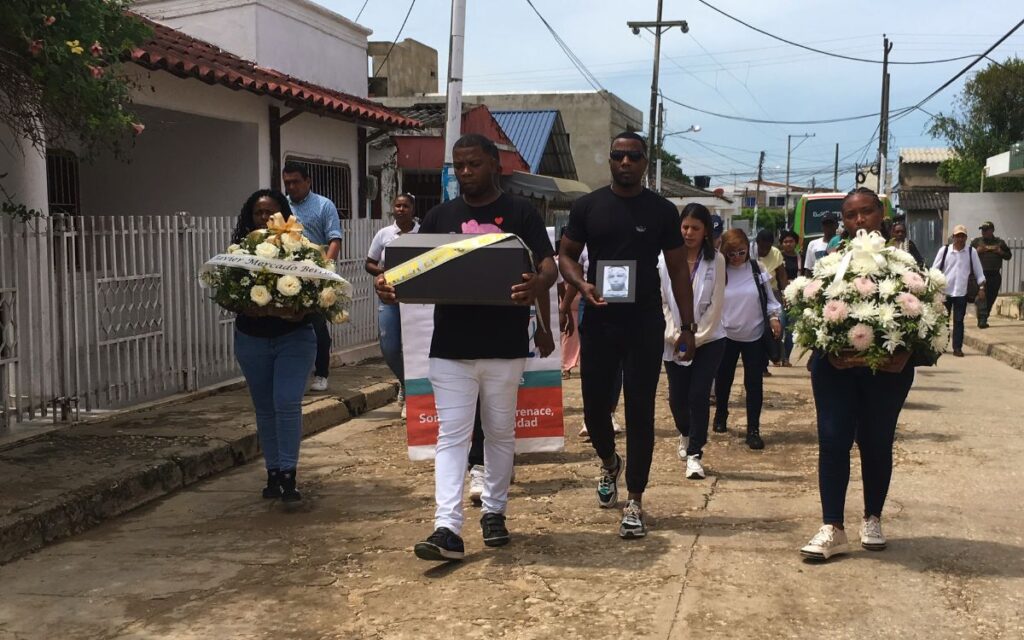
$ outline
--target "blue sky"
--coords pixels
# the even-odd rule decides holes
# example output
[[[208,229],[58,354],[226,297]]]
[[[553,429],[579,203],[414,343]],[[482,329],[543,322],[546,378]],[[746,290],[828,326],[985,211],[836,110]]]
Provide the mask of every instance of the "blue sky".
[[[690,34],[674,30],[663,35],[660,89],[665,96],[714,112],[770,120],[816,120],[879,112],[882,66],[830,58],[776,41],[731,21],[694,0],[665,0],[664,18],[688,20]],[[852,56],[880,59],[884,32],[894,41],[891,60],[923,60],[981,53],[1024,16],[1020,0],[971,1],[932,0],[844,2],[829,0],[787,0],[783,2],[754,2],[750,0],[708,0],[717,7],[774,34],[821,49]],[[714,185],[753,178],[759,150],[766,151],[766,179],[784,179],[787,134],[815,133],[792,153],[793,183],[831,183],[834,145],[840,143],[841,169],[874,159],[878,142],[868,143],[879,121],[875,118],[835,124],[803,125],[752,124],[718,118],[666,103],[666,131],[682,130],[699,123],[702,132],[669,138],[665,147],[681,157],[684,170],[690,175],[713,174]],[[525,0],[468,0],[465,75],[465,92],[585,90],[591,87],[573,66]],[[654,20],[657,0],[533,0],[537,8],[605,88],[648,113],[653,52],[653,35],[632,35],[626,20]],[[916,104],[971,61],[891,67],[891,109]],[[417,0],[402,36],[416,39],[438,49],[441,81],[446,73],[450,0]],[[408,0],[368,0],[359,22],[374,30],[373,40],[393,40],[409,6]],[[900,147],[943,146],[927,134],[928,114],[917,111],[891,124],[890,157],[893,162]],[[998,60],[1024,55],[1024,27],[991,54]],[[949,112],[964,78],[923,106],[930,113]],[[365,0],[317,0],[329,8],[353,20]],[[840,177],[840,189],[853,187],[853,172],[845,169]]]

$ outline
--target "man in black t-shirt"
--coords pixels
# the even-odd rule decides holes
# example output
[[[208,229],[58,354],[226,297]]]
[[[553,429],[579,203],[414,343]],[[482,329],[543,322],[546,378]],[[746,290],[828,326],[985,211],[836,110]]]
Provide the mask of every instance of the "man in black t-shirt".
[[[553,249],[541,216],[527,200],[501,192],[496,186],[499,175],[499,156],[496,144],[481,135],[469,134],[459,139],[453,147],[454,167],[462,196],[432,208],[421,223],[420,233],[514,233],[522,239],[534,256],[537,273],[523,273],[523,282],[511,288],[510,295],[516,306],[457,305],[436,305],[428,371],[440,423],[435,458],[435,531],[424,541],[415,545],[416,556],[426,560],[460,560],[464,555],[464,545],[460,536],[463,522],[463,486],[478,398],[484,439],[485,473],[481,525],[486,546],[503,546],[510,541],[505,515],[515,447],[515,415],[519,384],[529,353],[529,307],[537,300],[545,299],[556,278]],[[394,290],[381,275],[375,284],[379,298],[386,303],[395,303]]]
[[[694,348],[693,299],[677,210],[670,202],[642,186],[642,178],[647,169],[646,144],[642,136],[626,131],[613,139],[610,152],[611,185],[588,194],[574,203],[560,246],[559,265],[565,281],[579,290],[588,305],[579,332],[581,344],[581,374],[585,421],[594,447],[604,465],[597,490],[599,506],[609,508],[617,505],[617,483],[624,462],[616,452],[610,409],[616,373],[621,365],[625,392],[626,433],[629,456],[626,474],[628,497],[619,531],[622,538],[644,537],[646,530],[641,500],[648,481],[654,446],[654,404],[661,366],[665,328],[657,264],[660,253],[664,254],[678,308],[682,315],[682,331],[676,348],[684,347],[683,360],[692,359]],[[604,260],[636,260],[636,295],[633,303],[606,301],[595,288],[595,281]],[[589,255],[589,273],[584,274],[578,259],[585,244]]]

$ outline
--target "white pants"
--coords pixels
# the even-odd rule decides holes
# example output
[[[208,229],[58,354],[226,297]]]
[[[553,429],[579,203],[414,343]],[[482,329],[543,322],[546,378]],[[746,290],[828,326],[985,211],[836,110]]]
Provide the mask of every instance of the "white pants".
[[[429,362],[429,378],[432,385],[439,419],[439,429],[435,460],[435,497],[436,501],[435,528],[446,527],[457,534],[461,533],[463,522],[463,490],[478,398],[480,402],[482,428],[484,433],[485,483],[482,499],[484,513],[505,513],[515,451],[515,422],[518,388],[526,363],[525,359],[456,360],[431,358]]]

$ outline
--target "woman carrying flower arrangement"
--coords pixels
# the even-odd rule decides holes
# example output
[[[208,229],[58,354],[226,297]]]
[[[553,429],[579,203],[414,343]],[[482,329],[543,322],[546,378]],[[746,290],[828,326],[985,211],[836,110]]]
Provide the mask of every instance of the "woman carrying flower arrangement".
[[[924,272],[909,253],[887,246],[882,234],[883,207],[875,192],[861,187],[847,194],[842,207],[843,224],[850,239],[836,253],[825,256],[814,267],[813,278],[798,278],[786,288],[785,296],[793,311],[797,344],[814,352],[811,358],[812,386],[816,405],[819,446],[819,485],[824,525],[800,551],[807,559],[822,560],[849,551],[844,524],[845,500],[850,474],[850,451],[855,440],[860,451],[864,499],[863,520],[859,531],[862,548],[879,551],[887,546],[880,521],[892,474],[893,442],[898,418],[914,379],[914,364],[933,364],[947,342],[942,274],[934,270]]]
[[[302,430],[301,403],[308,373],[316,356],[316,336],[311,323],[314,314],[321,313],[335,323],[347,320],[346,306],[351,296],[349,285],[331,270],[322,249],[305,239],[284,195],[276,191],[261,190],[252,194],[242,207],[230,245],[225,252],[210,259],[199,273],[203,286],[212,289],[212,299],[225,309],[237,313],[234,336],[235,354],[247,382],[256,415],[257,429],[268,475],[262,497],[292,503],[302,500],[296,486],[296,473]]]

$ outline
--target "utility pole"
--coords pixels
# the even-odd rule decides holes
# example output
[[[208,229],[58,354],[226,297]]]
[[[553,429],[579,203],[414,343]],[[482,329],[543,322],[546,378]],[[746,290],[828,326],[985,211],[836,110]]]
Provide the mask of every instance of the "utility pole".
[[[787,230],[790,226],[789,221],[790,172],[791,160],[791,141],[793,137],[802,138],[804,142],[807,138],[813,137],[817,134],[806,134],[795,135],[791,134],[787,135],[787,153],[785,195],[784,203],[785,223]],[[802,141],[797,145],[802,144]]]
[[[659,151],[663,148],[664,142],[664,107],[663,102],[659,102],[658,109],[657,134],[657,148],[659,152],[656,157],[656,174],[655,191],[660,194],[662,190],[662,153]]]
[[[660,45],[662,33],[674,27],[679,27],[685,34],[690,30],[686,21],[662,21],[663,0],[658,0],[656,21],[628,21],[627,26],[632,30],[634,34],[639,35],[641,29],[647,29],[653,31],[655,38],[655,47],[652,80],[648,134],[648,143],[651,152],[655,158],[660,158],[660,146],[656,137],[656,128],[658,104],[658,88],[660,57]],[[655,164],[648,163],[648,184],[653,184],[655,180]]]
[[[883,33],[883,55],[882,88],[879,133],[878,167],[879,191],[884,191],[885,178],[888,148],[889,126],[889,85],[890,77],[888,71],[888,64],[889,54],[894,44]]]
[[[834,174],[833,179],[833,191],[838,191],[838,187],[839,149],[839,143],[836,143],[835,148]]]
[[[758,167],[753,218],[752,235],[756,235],[757,231],[758,207],[763,172],[763,168],[765,156],[765,151],[760,152]]]
[[[452,147],[461,136],[462,96],[462,84],[465,32],[466,0],[452,0],[451,26],[449,54],[444,159],[441,178],[442,200],[448,201],[458,197],[458,185],[454,172]]]

